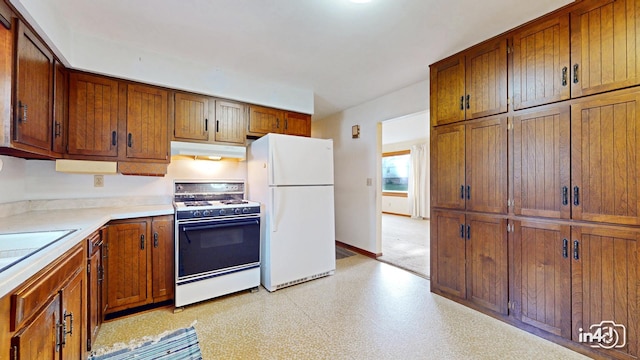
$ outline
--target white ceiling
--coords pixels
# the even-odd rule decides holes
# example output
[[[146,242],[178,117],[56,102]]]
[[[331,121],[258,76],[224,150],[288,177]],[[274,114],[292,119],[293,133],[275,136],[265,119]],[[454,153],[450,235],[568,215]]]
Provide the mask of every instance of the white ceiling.
[[[41,0],[17,0],[55,8],[55,14],[63,14],[65,25],[71,33],[81,33],[157,53],[183,57],[216,69],[242,74],[260,81],[309,90],[314,94],[314,119],[319,119],[415,83],[428,79],[428,65],[469,46],[514,27],[570,2],[570,0],[480,0],[373,0],[368,4],[355,4],[345,0]]]

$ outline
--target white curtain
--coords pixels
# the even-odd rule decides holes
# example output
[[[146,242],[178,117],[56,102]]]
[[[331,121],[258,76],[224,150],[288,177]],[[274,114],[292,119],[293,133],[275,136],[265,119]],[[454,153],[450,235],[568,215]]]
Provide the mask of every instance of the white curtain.
[[[428,218],[429,216],[428,200],[429,172],[428,173],[429,161],[428,144],[417,144],[410,147],[410,160],[411,164],[410,169],[408,197],[412,209],[411,218]]]

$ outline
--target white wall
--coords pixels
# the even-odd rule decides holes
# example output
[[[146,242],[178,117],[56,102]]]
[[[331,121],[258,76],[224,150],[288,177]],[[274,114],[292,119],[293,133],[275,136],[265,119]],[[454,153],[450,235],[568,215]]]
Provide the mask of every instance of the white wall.
[[[55,2],[44,0],[11,0],[11,2],[44,39],[56,54],[68,66],[79,69],[137,81],[241,101],[311,114],[314,112],[314,95],[312,89],[302,89],[249,77],[230,71],[219,69],[203,63],[197,63],[177,56],[173,57],[149,51],[127,44],[89,36],[71,31],[65,21],[65,17],[56,10]]]
[[[332,138],[334,142],[336,233],[337,240],[375,254],[381,253],[380,228],[381,196],[376,196],[380,190],[380,182],[381,122],[387,120],[428,110],[429,90],[429,81],[423,81],[323,119],[312,122],[312,137]],[[351,125],[360,125],[360,139],[351,139]],[[372,186],[367,186],[367,178],[373,179]]]
[[[382,122],[382,153],[398,151],[410,150],[412,145],[429,143],[429,111],[422,112],[388,120]],[[411,216],[412,207],[408,197],[382,196],[381,207],[381,211],[384,212]],[[425,189],[427,205],[429,201],[429,188]]]
[[[214,161],[202,160],[195,160],[184,157],[173,157],[168,169],[168,174],[164,177],[131,176],[119,175],[104,175],[104,187],[99,188],[93,187],[93,175],[60,173],[55,171],[55,162],[44,160],[26,160],[10,157],[0,156],[4,164],[3,168],[0,172],[0,203],[4,203],[27,200],[75,199],[80,198],[145,197],[164,197],[166,202],[170,202],[173,194],[173,179],[246,179],[246,162],[233,160]]]

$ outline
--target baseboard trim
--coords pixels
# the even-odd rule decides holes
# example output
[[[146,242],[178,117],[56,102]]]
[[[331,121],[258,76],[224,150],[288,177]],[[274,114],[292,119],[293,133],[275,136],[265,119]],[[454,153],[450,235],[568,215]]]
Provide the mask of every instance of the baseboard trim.
[[[386,214],[400,216],[407,217],[411,218],[411,215],[396,213],[384,211],[381,212],[384,214]]]
[[[383,254],[376,254],[362,249],[336,240],[335,242],[337,247],[338,246],[357,253],[371,258],[375,259]]]

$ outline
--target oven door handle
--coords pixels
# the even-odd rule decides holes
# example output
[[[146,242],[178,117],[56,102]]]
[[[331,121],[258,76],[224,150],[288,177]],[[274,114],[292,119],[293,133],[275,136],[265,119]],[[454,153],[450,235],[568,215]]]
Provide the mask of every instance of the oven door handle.
[[[221,228],[236,226],[259,225],[259,220],[255,219],[250,220],[240,221],[236,221],[229,223],[222,223],[206,225],[197,226],[183,225],[182,230],[183,232],[192,231],[198,231],[214,229]]]

